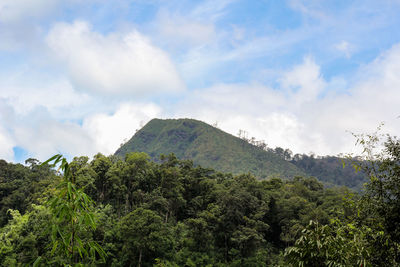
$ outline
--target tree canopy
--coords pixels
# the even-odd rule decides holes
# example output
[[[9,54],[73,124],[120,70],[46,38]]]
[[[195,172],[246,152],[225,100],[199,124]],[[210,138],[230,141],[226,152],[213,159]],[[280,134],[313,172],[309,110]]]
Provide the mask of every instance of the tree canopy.
[[[298,176],[288,179],[274,177],[264,180],[258,180],[251,174],[232,175],[197,166],[188,160],[180,160],[173,155],[162,156],[156,164],[146,153],[127,153],[124,159],[98,154],[92,159],[85,157],[75,157],[70,163],[57,156],[51,160],[61,163],[62,172],[55,171],[49,163],[41,164],[33,159],[29,159],[26,166],[1,161],[0,176],[0,259],[1,265],[31,264],[42,265],[57,264],[66,265],[129,266],[390,266],[399,265],[399,197],[400,143],[397,138],[387,136],[380,154],[368,154],[354,165],[369,174],[370,180],[363,195],[344,187],[325,187],[317,178]]]

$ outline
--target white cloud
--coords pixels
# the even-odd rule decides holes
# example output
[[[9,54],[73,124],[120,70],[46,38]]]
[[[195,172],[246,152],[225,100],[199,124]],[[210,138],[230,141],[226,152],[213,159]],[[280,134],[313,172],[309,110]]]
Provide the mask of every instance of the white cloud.
[[[295,103],[302,104],[305,102],[315,100],[322,91],[326,85],[321,75],[319,66],[310,57],[306,57],[301,65],[296,66],[290,71],[284,74],[281,80],[282,86],[291,90],[292,98],[295,102]]]
[[[27,115],[38,107],[44,107],[56,117],[70,119],[78,115],[76,110],[90,104],[94,100],[87,94],[75,91],[68,81],[61,79],[53,79],[53,78],[28,71],[22,71],[22,72],[15,74],[2,75],[0,82],[0,97],[4,98],[10,106],[12,106],[16,113],[20,115]],[[64,112],[68,109],[68,113]],[[38,77],[31,77],[35,75]]]
[[[87,23],[82,21],[77,21],[72,24],[58,23],[51,29],[47,37],[47,43],[54,52],[66,65],[72,82],[80,89],[113,94],[127,94],[140,95],[164,92],[178,92],[183,90],[184,86],[172,62],[165,52],[151,44],[147,38],[135,30],[125,34],[119,33],[104,35],[93,31]]]
[[[46,157],[57,152],[73,154],[113,153],[124,139],[131,137],[142,123],[161,115],[161,108],[153,104],[124,104],[115,109],[118,98],[109,101],[111,95],[134,96],[157,93],[181,92],[184,86],[168,54],[151,43],[148,38],[138,31],[120,32],[106,34],[94,31],[87,22],[78,21],[73,23],[58,23],[50,27],[46,42],[65,69],[69,79],[51,79],[41,76],[35,80],[28,77],[24,73],[11,80],[5,75],[0,76],[0,105],[5,103],[11,107],[12,114],[0,108],[0,158],[13,158],[13,146],[21,146],[34,156]],[[168,110],[176,117],[194,117],[210,123],[218,122],[219,127],[235,135],[242,128],[258,139],[263,139],[271,146],[289,147],[296,152],[314,151],[319,154],[333,154],[351,150],[355,139],[345,131],[367,132],[374,128],[382,121],[388,121],[387,126],[392,133],[399,133],[399,120],[394,118],[400,115],[397,107],[400,100],[400,46],[397,45],[360,70],[356,76],[349,80],[339,76],[329,80],[324,79],[319,65],[310,57],[306,57],[302,63],[283,72],[271,66],[277,72],[270,76],[268,84],[279,84],[274,88],[251,82],[239,84],[219,84],[187,93],[180,104],[163,107],[163,111]],[[234,63],[245,67],[272,54],[279,60],[280,55],[290,51],[295,46],[308,47],[309,42],[316,42],[317,60],[323,62],[336,59],[320,57],[318,46],[326,45],[335,57],[342,53],[349,58],[356,48],[361,50],[372,46],[369,41],[362,45],[363,34],[374,32],[388,24],[383,18],[381,23],[361,23],[355,21],[364,10],[338,12],[346,18],[340,21],[332,18],[336,15],[328,13],[314,4],[306,5],[304,1],[292,1],[293,6],[307,17],[320,20],[317,24],[305,23],[299,27],[282,31],[272,29],[264,36],[252,35],[252,29],[234,27],[230,30],[215,22],[224,15],[231,0],[223,1],[205,1],[186,14],[173,12],[162,14],[157,18],[162,36],[174,36],[172,42],[187,43],[190,51],[179,50],[180,71],[186,75],[193,84],[209,82],[209,75],[223,66],[235,69]],[[52,0],[0,0],[0,47],[12,48],[22,44],[22,48],[42,45],[43,32],[37,18],[49,12]],[[35,49],[28,48],[20,56],[26,64],[32,64],[25,57]],[[102,96],[87,92],[106,93],[107,105],[102,104]],[[47,58],[42,47],[37,57]],[[327,38],[322,44],[318,37],[322,35]],[[6,7],[13,12],[5,14]],[[142,30],[148,26],[141,24]],[[81,125],[73,121],[83,121]]]
[[[251,114],[255,116],[268,110],[272,111],[274,108],[281,107],[285,102],[285,98],[279,92],[265,86],[254,84],[219,84],[209,88],[198,90],[192,93],[183,104],[184,111],[188,111],[192,109],[202,113],[206,118],[209,114],[209,111],[214,112],[219,109],[222,111],[218,113],[222,118],[228,116],[230,112],[235,113],[239,110],[246,114]],[[260,106],[264,106],[264,110],[259,110]]]
[[[303,140],[303,134],[305,130],[305,126],[294,115],[287,112],[280,112],[276,112],[264,113],[257,116],[250,116],[244,113],[240,115],[237,113],[227,118],[219,123],[220,127],[233,134],[236,135],[240,129],[248,132],[248,138],[254,137],[258,140],[262,140],[270,147],[274,147],[279,146],[292,149],[294,151],[303,151],[307,140]]]
[[[14,114],[13,113],[12,108],[8,105],[6,101],[0,97],[0,159],[11,160],[13,159],[14,155],[13,147],[17,144],[16,143],[11,133],[10,132],[10,124],[12,123]]]
[[[14,156],[13,147],[14,147],[14,143],[12,139],[7,132],[0,128],[0,158],[5,160],[9,161],[13,160]]]
[[[29,118],[25,118],[16,125],[14,129],[15,138],[20,146],[27,150],[30,155],[42,161],[57,153],[61,153],[69,156],[88,155],[92,155],[98,151],[91,137],[77,124],[68,122],[59,122],[53,119],[43,116],[39,116],[33,119],[31,115]]]
[[[1,114],[3,112],[3,108],[5,107],[1,107],[2,103],[0,102],[0,153],[0,159],[4,159],[8,161],[12,161],[14,157],[14,153],[13,148],[15,145],[15,141],[7,129],[5,129],[3,125],[7,125],[3,119],[1,118],[5,115]]]
[[[338,78],[332,79],[333,85],[322,77],[319,66],[310,58],[306,57],[303,63],[282,74],[280,79],[281,87],[276,89],[254,84],[221,84],[206,89],[198,90],[191,96],[187,97],[176,112],[175,117],[192,117],[203,120],[211,124],[217,121],[220,128],[232,134],[236,135],[239,129],[248,131],[249,135],[265,141],[271,147],[279,146],[292,149],[295,153],[307,153],[312,151],[320,155],[344,153],[359,151],[354,147],[355,139],[349,132],[362,133],[374,131],[381,121],[387,122],[386,130],[392,134],[397,134],[400,130],[398,104],[400,100],[400,77],[396,74],[400,73],[400,45],[396,45],[388,51],[384,53],[373,62],[360,69],[356,78],[346,91],[336,92],[325,91],[336,84]]]
[[[208,88],[196,90],[185,96],[182,101],[173,107],[171,113],[174,117],[193,117],[212,124],[217,122],[221,129],[236,135],[239,129],[248,131],[250,137],[265,141],[270,147],[279,146],[292,149],[295,153],[307,153],[311,151],[321,155],[351,152],[354,147],[354,138],[346,131],[361,132],[370,132],[382,121],[387,121],[389,130],[394,134],[400,131],[399,122],[396,118],[399,114],[397,107],[400,100],[400,79],[397,74],[400,70],[400,44],[384,53],[373,62],[360,69],[358,74],[347,90],[340,92],[325,91],[337,83],[337,78],[328,82],[322,77],[320,68],[311,57],[306,57],[301,64],[281,73],[279,81],[281,87],[273,88],[255,83],[247,84],[218,84]],[[7,107],[0,110],[1,117],[0,138],[0,157],[9,159],[13,157],[12,147],[19,146],[27,150],[29,154],[42,160],[51,155],[60,152],[72,155],[92,155],[97,152],[108,154],[114,153],[124,139],[128,139],[147,121],[162,114],[161,108],[154,104],[125,103],[115,108],[110,108],[113,112],[96,111],[89,116],[84,114],[82,125],[75,123],[52,118],[48,113],[72,108],[79,109],[86,104],[85,100],[74,106],[74,101],[83,97],[67,84],[54,82],[40,91],[40,85],[33,86],[31,91],[24,91],[22,85],[17,85],[15,94],[3,88],[3,103],[12,103]],[[51,91],[58,83],[60,90]],[[25,92],[27,96],[17,97]]]
[[[118,148],[121,143],[131,138],[135,131],[139,129],[148,121],[153,118],[160,116],[161,112],[160,108],[154,104],[126,104],[121,105],[112,115],[104,114],[96,114],[85,119],[82,127],[93,139],[96,145],[97,150],[106,154],[113,154]]]
[[[375,60],[371,63],[360,69],[356,77],[356,81],[348,91],[348,94],[339,95],[335,97],[328,98],[321,103],[322,108],[320,110],[324,112],[329,122],[338,112],[341,116],[334,120],[342,127],[346,127],[349,130],[359,132],[372,131],[380,122],[385,121],[392,134],[397,134],[400,130],[399,120],[395,118],[400,114],[398,107],[400,100],[400,79],[398,75],[400,71],[400,43],[382,54]]]
[[[13,148],[16,146],[23,148],[27,153],[29,157],[37,158],[42,161],[57,153],[61,153],[68,157],[83,155],[92,156],[96,153],[113,154],[117,149],[121,143],[127,140],[150,119],[160,116],[161,112],[160,108],[154,104],[137,104],[129,103],[121,104],[112,114],[98,113],[87,116],[83,119],[82,125],[72,121],[62,121],[52,117],[46,108],[38,106],[26,114],[16,113],[12,106],[8,105],[4,99],[0,101],[0,158],[8,160],[22,160],[15,158]]]
[[[336,49],[341,52],[348,58],[350,58],[351,54],[353,53],[354,49],[352,45],[346,41],[342,40],[344,41],[342,41],[338,43],[334,46],[335,48]]]
[[[29,157],[35,157],[42,161],[56,153],[62,153],[71,156],[82,154],[89,155],[96,152],[96,148],[91,138],[78,124],[66,121],[61,122],[51,117],[47,109],[41,107],[37,107],[27,114],[16,113],[13,107],[9,105],[5,99],[0,99],[0,158],[4,158],[8,160],[21,160],[15,158],[13,148],[18,147],[23,148],[27,153]]]
[[[309,143],[310,139],[316,140],[320,142],[319,138],[316,134],[312,133],[307,134],[307,125],[304,124],[291,109],[295,95],[286,95],[284,92],[260,85],[252,84],[222,84],[203,90],[199,90],[194,94],[186,99],[181,105],[175,115],[177,117],[191,117],[199,119],[211,124],[218,122],[218,126],[223,130],[235,135],[241,130],[245,130],[249,133],[249,137],[254,137],[258,140],[263,140],[271,147],[279,146],[289,148],[297,152],[310,151]]]

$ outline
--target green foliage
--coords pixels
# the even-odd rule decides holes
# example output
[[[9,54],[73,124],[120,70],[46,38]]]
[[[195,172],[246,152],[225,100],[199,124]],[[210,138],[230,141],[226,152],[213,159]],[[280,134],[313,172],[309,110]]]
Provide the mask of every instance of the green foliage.
[[[362,163],[355,163],[356,167],[368,173],[370,181],[366,186],[366,193],[362,198],[364,210],[365,223],[374,229],[378,226],[383,230],[386,238],[385,242],[377,242],[376,246],[381,248],[376,255],[377,261],[383,262],[387,262],[387,266],[394,263],[390,261],[392,260],[400,265],[400,227],[398,223],[400,219],[400,140],[394,136],[379,134],[380,127],[378,131],[372,134],[356,135],[358,143],[362,145],[364,153]],[[380,251],[386,251],[382,254]]]
[[[147,152],[154,161],[158,161],[160,156],[174,153],[178,158],[191,160],[197,165],[209,167],[222,172],[229,172],[234,174],[251,173],[260,178],[279,176],[287,178],[298,175],[303,176],[314,176],[328,186],[346,186],[356,191],[361,191],[364,183],[368,180],[364,172],[355,172],[349,163],[343,168],[342,160],[349,161],[338,157],[329,156],[319,157],[297,154],[293,156],[291,150],[278,147],[274,149],[259,146],[242,139],[226,133],[216,128],[199,121],[190,119],[166,120],[154,119],[137,132],[129,141],[118,149],[115,154],[122,157],[131,152]]]
[[[35,160],[30,160],[31,167],[4,165],[9,172],[7,180],[1,184],[7,194],[0,201],[7,199],[9,207],[22,207],[18,213],[16,209],[4,216],[9,217],[0,231],[0,265],[10,266],[28,264],[32,265],[147,266],[286,266],[290,265],[299,266],[359,266],[361,262],[365,265],[397,266],[395,258],[398,248],[396,229],[390,227],[391,217],[382,213],[384,207],[388,210],[394,211],[396,202],[382,201],[372,192],[362,196],[345,188],[325,188],[317,179],[298,176],[286,181],[278,177],[260,180],[250,174],[234,175],[196,166],[190,160],[180,160],[174,155],[163,156],[156,164],[146,153],[129,153],[123,158],[98,154],[91,160],[86,157],[76,157],[69,163],[59,154],[40,166]],[[28,190],[28,186],[23,183],[23,177],[33,177],[25,183],[31,183],[35,188],[26,207],[18,205],[19,198],[8,198],[22,191],[13,185],[16,180],[23,185],[23,190]],[[48,163],[58,164],[59,172],[54,173]],[[37,173],[43,174],[45,178],[36,177]],[[49,176],[54,181],[48,182]]]
[[[123,262],[132,264],[134,261],[136,266],[152,266],[148,263],[157,256],[157,258],[172,257],[171,253],[173,246],[173,240],[170,229],[167,224],[164,224],[162,218],[153,211],[141,208],[138,208],[121,218],[118,228],[119,237],[122,243],[122,252],[124,256]]]
[[[318,157],[296,154],[291,161],[295,165],[302,170],[308,175],[318,178],[322,182],[329,186],[345,186],[359,192],[363,189],[363,184],[368,181],[368,177],[366,173],[362,171],[355,172],[351,163],[361,164],[359,160],[352,158],[348,159],[331,156]]]
[[[373,266],[369,261],[370,255],[370,249],[365,234],[366,229],[360,229],[351,223],[343,225],[339,222],[336,224],[322,225],[317,222],[311,221],[308,226],[302,230],[301,235],[295,243],[293,247],[286,249],[285,256],[288,264],[295,266],[308,266],[312,267],[325,266]]]
[[[153,160],[158,160],[161,154],[167,155],[173,153],[179,158],[192,160],[197,165],[206,166],[222,172],[227,172],[238,174],[251,172],[258,177],[263,178],[279,174],[284,177],[289,177],[295,175],[303,175],[304,173],[291,163],[282,159],[274,153],[251,144],[246,141],[222,131],[203,122],[191,119],[167,120],[153,119],[140,130],[125,144],[118,149],[115,154],[122,157],[131,152],[145,152],[149,154]]]
[[[400,228],[398,224],[399,219],[400,195],[400,141],[395,137],[376,134],[356,135],[358,144],[363,146],[363,155],[355,160],[351,155],[349,159],[357,171],[361,170],[369,175],[370,182],[366,184],[365,194],[358,198],[346,200],[346,207],[338,217],[329,224],[322,225],[317,222],[311,221],[308,227],[304,229],[294,245],[286,250],[286,261],[293,266],[400,266],[400,253]]]
[[[49,240],[47,238],[44,230],[48,224],[50,217],[49,211],[46,207],[39,205],[34,205],[33,203],[31,211],[22,215],[16,210],[8,210],[12,218],[6,226],[0,230],[0,262],[2,266],[14,266],[17,264],[32,264],[38,257],[38,255],[42,255],[46,253],[46,246]]]
[[[0,234],[0,248],[1,262],[5,264],[11,265],[15,265],[17,261],[17,256],[15,252],[20,234],[23,230],[28,221],[29,215],[27,214],[23,216],[20,215],[19,211],[15,210],[9,210],[9,212],[12,217],[12,219],[8,225],[3,229]]]
[[[93,209],[93,202],[89,196],[81,189],[77,187],[77,177],[67,160],[60,155],[55,155],[43,164],[53,162],[53,167],[60,163],[59,170],[63,171],[63,180],[58,186],[54,196],[47,202],[51,215],[51,253],[59,256],[54,260],[49,260],[50,263],[55,262],[65,265],[75,264],[96,261],[96,253],[104,259],[105,253],[98,243],[90,239],[89,233],[96,228],[96,224]]]
[[[24,166],[21,164],[16,164],[8,163],[3,160],[0,160],[0,227],[3,227],[11,217],[7,210],[17,210],[22,214],[30,210],[31,204],[40,204],[43,193],[50,184],[54,183],[55,175],[48,165],[40,165],[37,160],[29,159],[25,161],[29,166]]]

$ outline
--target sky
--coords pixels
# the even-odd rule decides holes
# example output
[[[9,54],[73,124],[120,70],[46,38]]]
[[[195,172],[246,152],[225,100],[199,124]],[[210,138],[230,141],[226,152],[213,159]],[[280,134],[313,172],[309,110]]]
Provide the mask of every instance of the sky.
[[[291,149],[295,153],[314,153],[318,155],[334,155],[356,151],[354,133],[371,133],[383,122],[385,132],[396,135],[400,130],[400,0],[324,0],[212,0],[198,1],[176,0],[0,0],[0,158],[14,162],[21,162],[30,157],[43,161],[58,152],[69,157],[85,155],[92,156],[99,152],[108,155],[112,154],[139,129],[153,118],[191,118],[204,121],[234,135],[244,129],[250,137],[265,141],[270,148],[278,146]]]

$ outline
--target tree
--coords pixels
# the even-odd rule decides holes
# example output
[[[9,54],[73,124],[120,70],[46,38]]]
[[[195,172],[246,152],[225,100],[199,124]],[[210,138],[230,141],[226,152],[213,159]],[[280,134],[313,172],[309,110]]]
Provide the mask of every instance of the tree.
[[[152,170],[150,167],[150,158],[147,154],[142,152],[138,153],[133,152],[126,154],[125,159],[125,164],[123,170],[122,168],[123,181],[126,188],[125,201],[125,214],[131,211],[137,206],[141,203],[141,197],[137,197],[135,193],[137,193],[138,189],[145,189],[146,191],[150,191],[148,187],[149,187],[149,182],[151,182]]]
[[[71,171],[70,166],[66,159],[61,155],[56,155],[42,164],[47,164],[52,162],[51,167],[60,164],[58,170],[62,170],[63,178],[57,187],[55,194],[47,203],[51,214],[51,241],[52,253],[58,256],[55,260],[51,260],[47,263],[55,262],[66,265],[82,263],[95,262],[96,258],[96,253],[104,260],[106,254],[98,243],[94,242],[88,234],[96,229],[96,225],[93,206],[94,202],[84,193],[83,189],[77,187],[76,182],[76,178]],[[39,256],[38,261],[41,260]]]
[[[112,165],[111,159],[107,157],[99,153],[98,154],[94,156],[94,160],[90,164],[92,168],[95,172],[95,182],[97,194],[96,195],[96,199],[101,202],[103,202],[107,197],[106,192],[109,191],[109,185],[107,177],[108,178],[106,174]]]
[[[293,153],[290,149],[285,149],[283,153],[284,159],[288,161],[290,161],[292,159]]]
[[[365,192],[360,199],[352,200],[348,198],[347,202],[353,210],[350,215],[346,215],[346,209],[342,210],[341,220],[337,219],[329,224],[322,225],[317,222],[313,221],[303,230],[301,235],[296,241],[293,247],[287,249],[285,254],[287,262],[295,266],[400,266],[400,227],[398,223],[400,219],[400,140],[396,137],[376,133],[370,134],[355,135],[357,139],[357,144],[361,144],[363,151],[362,156],[356,157],[349,155],[348,159],[357,171],[361,170],[368,174],[370,181],[366,184]]]
[[[167,225],[163,223],[162,218],[154,212],[148,209],[138,208],[122,218],[119,224],[119,236],[122,241],[123,245],[122,251],[127,262],[137,262],[137,266],[141,267],[145,257],[152,256],[156,256],[152,259],[158,258],[162,258],[172,250],[173,241],[168,231]],[[148,258],[145,262],[149,262]]]
[[[274,150],[274,153],[283,159],[285,158],[285,154],[284,156],[285,151],[284,149],[280,147],[276,147]]]
[[[286,261],[293,266],[321,267],[326,266],[360,266],[364,267],[373,265],[369,262],[370,248],[365,233],[368,232],[364,229],[360,229],[351,223],[347,224],[342,224],[338,220],[329,225],[322,225],[314,221],[310,221],[309,225],[302,231],[302,235],[296,241],[294,246],[286,249],[285,253]]]
[[[368,174],[370,181],[366,186],[366,192],[363,199],[368,221],[372,224],[371,227],[375,225],[383,225],[384,230],[387,240],[390,244],[390,250],[388,251],[386,246],[382,246],[380,250],[385,252],[382,257],[386,259],[391,257],[393,262],[389,264],[400,263],[400,226],[398,222],[400,221],[400,140],[395,136],[379,134],[380,126],[374,134],[365,134],[355,135],[357,138],[357,143],[363,147],[363,154],[358,161],[352,161],[356,170],[362,170]],[[390,251],[392,255],[386,255]]]

